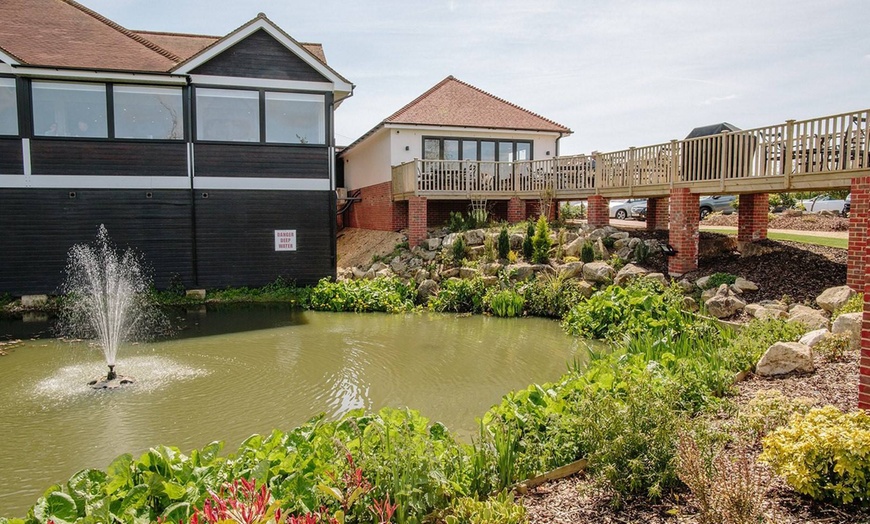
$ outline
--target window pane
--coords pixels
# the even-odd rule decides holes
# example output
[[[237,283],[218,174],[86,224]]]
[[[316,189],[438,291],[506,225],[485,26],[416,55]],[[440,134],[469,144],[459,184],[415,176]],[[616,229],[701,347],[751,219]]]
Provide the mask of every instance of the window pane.
[[[106,97],[105,84],[70,83],[33,81],[32,85],[33,91],[33,106],[34,134],[38,136],[66,136],[107,138]]]
[[[292,93],[274,93],[266,92],[265,96],[266,126],[266,141],[274,143],[315,144],[326,144],[324,97],[319,95]]]
[[[15,79],[11,78],[0,78],[0,135],[18,135],[18,118]]]
[[[498,145],[499,156],[498,159],[501,162],[510,162],[514,161],[513,150],[513,143],[509,142],[500,142]]]
[[[196,109],[197,139],[202,140],[225,141],[260,142],[259,123],[259,93],[255,91],[232,90],[226,89],[196,89]]]
[[[516,161],[524,161],[531,160],[531,143],[527,142],[517,142],[516,147]]]
[[[491,141],[481,141],[481,161],[495,161],[496,159],[495,150],[495,143]]]
[[[444,140],[444,160],[459,160],[459,140]]]
[[[183,123],[182,88],[165,87],[114,86],[113,94],[115,127],[115,138],[182,139],[184,135]]]
[[[477,160],[477,141],[463,140],[462,145],[462,155],[463,159],[468,160]]]
[[[424,159],[429,160],[437,160],[441,159],[440,139],[424,139]]]

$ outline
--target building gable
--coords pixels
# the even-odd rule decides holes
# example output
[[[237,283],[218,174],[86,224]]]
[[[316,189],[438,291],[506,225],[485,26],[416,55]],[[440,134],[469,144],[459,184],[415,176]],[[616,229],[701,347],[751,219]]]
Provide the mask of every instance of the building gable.
[[[324,82],[330,81],[309,64],[274,38],[264,30],[260,29],[189,72],[194,74],[301,81]]]

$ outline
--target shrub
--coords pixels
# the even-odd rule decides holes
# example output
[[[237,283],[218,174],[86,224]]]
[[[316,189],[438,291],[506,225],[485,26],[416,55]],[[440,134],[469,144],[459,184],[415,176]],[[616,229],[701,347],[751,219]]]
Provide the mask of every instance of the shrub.
[[[741,408],[736,418],[737,429],[742,433],[747,435],[752,441],[758,441],[772,431],[787,424],[794,413],[804,415],[812,408],[814,403],[813,399],[802,397],[792,399],[783,395],[780,390],[759,390],[745,406]]]
[[[561,318],[576,304],[585,299],[580,282],[576,279],[565,278],[561,275],[554,276],[542,274],[535,279],[526,283],[522,286],[521,291],[525,299],[525,306],[530,315],[555,318]]]
[[[518,255],[515,251],[511,250],[508,253],[507,259],[509,263],[514,264],[519,260]]]
[[[789,426],[778,429],[763,439],[763,452],[759,459],[771,465],[776,473],[784,477],[785,481],[798,492],[818,500],[829,500],[844,504],[870,501],[870,461],[867,444],[870,440],[870,415],[862,411],[844,413],[832,406],[812,409],[806,415],[796,415]]]
[[[499,234],[497,243],[498,257],[501,259],[507,259],[510,251],[510,242],[508,230],[503,226]]]
[[[642,241],[636,245],[633,253],[635,261],[639,264],[643,264],[646,263],[650,256],[650,249],[646,242]]]
[[[615,271],[619,271],[621,269],[625,266],[625,262],[617,253],[613,253],[608,263]]]
[[[492,236],[487,235],[484,240],[483,258],[485,262],[492,262],[496,260],[497,252],[496,252],[494,240]]]
[[[437,312],[476,313],[482,313],[486,288],[482,279],[478,277],[473,279],[449,280],[443,283],[437,294],[431,297],[428,304],[430,309]]]
[[[587,241],[581,246],[580,259],[583,263],[589,263],[594,261],[595,255],[592,243]]]
[[[541,264],[547,263],[549,259],[549,251],[551,246],[550,231],[546,218],[542,215],[538,220],[534,236],[532,240],[533,249],[532,260],[534,263]]]
[[[447,229],[451,232],[455,233],[463,231],[467,229],[463,215],[461,212],[451,211],[448,216]]]
[[[534,249],[533,238],[535,234],[535,226],[533,222],[529,220],[527,227],[526,234],[522,246],[523,255],[525,259],[529,261],[532,260]]]
[[[311,291],[308,302],[309,307],[314,310],[340,312],[397,312],[408,311],[414,308],[414,300],[415,292],[410,286],[395,278],[383,278],[332,282],[324,277]]]
[[[461,497],[455,500],[451,506],[449,513],[444,520],[446,524],[526,524],[528,520],[524,506],[514,502],[513,497],[508,493],[504,492],[493,498],[481,501],[471,497]]]
[[[615,247],[616,239],[608,236],[607,237],[603,237],[601,240],[603,245],[607,250],[611,250]]]
[[[753,319],[740,330],[736,334],[733,340],[725,346],[725,358],[736,365],[740,370],[747,370],[752,369],[766,350],[773,344],[779,341],[790,342],[797,341],[803,335],[805,330],[802,324],[789,322],[779,319]]]
[[[523,296],[510,289],[500,290],[493,288],[484,297],[484,302],[487,308],[497,317],[514,317],[522,315],[525,300]]]
[[[863,293],[856,293],[849,298],[846,303],[839,308],[836,309],[832,315],[832,321],[836,319],[839,315],[847,313],[855,313],[863,311]]]
[[[453,243],[451,247],[451,251],[454,262],[458,264],[465,258],[467,251],[466,244],[464,239],[464,235],[459,234],[456,238]]]
[[[582,207],[579,205],[572,205],[567,202],[561,206],[560,211],[560,217],[565,220],[570,220],[580,218],[582,217]]]
[[[703,289],[709,289],[718,288],[722,284],[726,284],[730,286],[735,283],[737,276],[727,273],[718,272],[709,276],[708,280],[704,285]]]
[[[816,344],[813,348],[814,352],[821,355],[827,362],[833,362],[842,361],[845,357],[845,355],[851,346],[851,338],[849,334],[831,334]]]

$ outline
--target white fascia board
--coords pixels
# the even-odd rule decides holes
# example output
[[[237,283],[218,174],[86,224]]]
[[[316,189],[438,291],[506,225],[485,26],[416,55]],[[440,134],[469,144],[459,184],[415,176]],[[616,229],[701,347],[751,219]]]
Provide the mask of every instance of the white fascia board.
[[[326,82],[316,82],[296,81],[239,77],[228,77],[222,76],[190,74],[191,83],[195,85],[209,86],[249,87],[254,88],[281,89],[301,91],[328,92],[332,92],[334,88],[333,84]]]
[[[32,78],[63,80],[79,80],[108,81],[130,83],[140,83],[170,85],[187,85],[187,77],[183,75],[165,75],[145,73],[132,73],[89,70],[55,69],[38,67],[14,66],[12,69],[15,74]]]
[[[246,177],[201,177],[194,177],[194,188],[200,190],[283,190],[306,191],[331,191],[331,179],[299,179]]]
[[[530,130],[503,128],[459,126],[446,126],[424,125],[405,124],[395,123],[385,123],[384,128],[397,130],[420,131],[430,131],[447,136],[452,132],[462,131],[463,132],[485,134],[490,133],[495,133],[515,135],[520,134],[528,134],[558,137],[561,133],[553,131]]]
[[[0,49],[0,61],[4,62],[8,65],[18,65],[19,63],[17,59]]]
[[[231,36],[219,42],[173,71],[177,74],[188,74],[193,70],[207,62],[243,40],[258,30],[262,29],[330,81],[333,85],[336,92],[344,92],[348,93],[352,91],[353,86],[341,78],[313,56],[299,44],[288,38],[272,24],[265,20],[260,18]]]
[[[4,63],[0,63],[0,73],[5,74],[11,74],[14,72],[12,66],[9,64]]]
[[[188,177],[176,177],[168,176],[164,177],[132,176],[77,176],[55,175],[40,175],[36,174],[27,176],[19,175],[0,175],[0,187],[11,188],[48,188],[81,189],[190,189],[190,181]]]

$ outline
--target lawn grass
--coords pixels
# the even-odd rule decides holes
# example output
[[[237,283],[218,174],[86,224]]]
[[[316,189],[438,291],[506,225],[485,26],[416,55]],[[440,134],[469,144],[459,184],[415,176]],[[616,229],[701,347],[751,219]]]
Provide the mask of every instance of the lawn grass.
[[[772,240],[783,240],[846,249],[848,246],[848,238],[824,237],[820,236],[804,235],[797,233],[768,232],[768,238]],[[702,228],[702,231],[716,233],[731,235],[737,235],[737,229]]]

